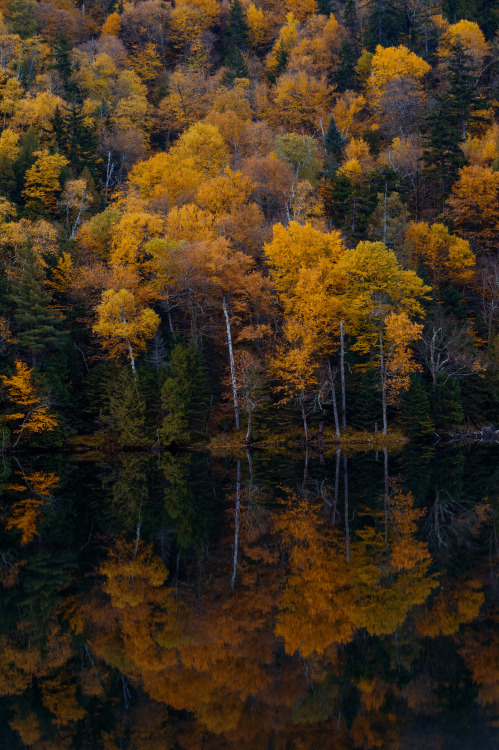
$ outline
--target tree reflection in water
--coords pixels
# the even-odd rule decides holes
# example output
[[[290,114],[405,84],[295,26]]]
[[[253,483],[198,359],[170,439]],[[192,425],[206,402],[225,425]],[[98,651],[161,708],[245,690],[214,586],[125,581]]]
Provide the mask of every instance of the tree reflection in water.
[[[93,464],[52,457],[6,462],[2,482],[0,674],[1,746],[7,748],[137,748],[332,748],[495,747],[499,706],[499,646],[497,607],[497,480],[492,447],[473,454],[412,448],[406,455],[326,454],[300,457],[243,452],[234,458],[195,454],[165,454],[160,458],[130,454]],[[425,477],[419,488],[414,471]]]

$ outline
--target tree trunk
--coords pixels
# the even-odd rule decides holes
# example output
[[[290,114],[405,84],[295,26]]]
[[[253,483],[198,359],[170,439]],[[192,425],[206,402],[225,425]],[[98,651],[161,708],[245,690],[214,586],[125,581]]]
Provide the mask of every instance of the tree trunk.
[[[237,387],[233,349],[231,332],[230,321],[227,309],[225,294],[223,297],[223,308],[226,324],[227,336],[229,352],[231,379],[232,387],[236,429],[240,429],[239,403],[238,402]]]
[[[328,373],[331,391],[332,396],[333,408],[334,419],[335,425],[335,433],[336,437],[340,438],[340,431],[338,413],[336,397],[336,393],[334,384],[334,380],[331,367],[330,361],[328,361]]]
[[[344,340],[343,321],[340,321],[340,367],[341,377],[342,399],[342,425],[343,429],[346,429],[346,400],[345,379],[344,356]]]
[[[304,397],[302,397],[301,402],[301,411],[303,422],[304,427],[305,439],[308,443],[309,439],[309,432],[307,420],[306,412],[304,404]]]
[[[252,420],[252,411],[251,407],[249,407],[248,412],[248,421],[246,439],[246,443],[249,443],[251,438]]]

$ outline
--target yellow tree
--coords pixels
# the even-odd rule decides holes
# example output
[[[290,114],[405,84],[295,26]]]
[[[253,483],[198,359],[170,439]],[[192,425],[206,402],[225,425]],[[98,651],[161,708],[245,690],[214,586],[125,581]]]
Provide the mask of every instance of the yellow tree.
[[[61,191],[60,177],[63,169],[69,165],[68,159],[60,154],[50,154],[47,150],[35,152],[36,160],[26,173],[25,180],[25,185],[23,194],[27,200],[28,205],[33,204],[36,206],[41,203],[43,207],[47,212],[52,213],[57,209],[57,198]]]
[[[499,220],[499,172],[479,165],[465,166],[460,170],[459,177],[453,187],[452,193],[447,202],[450,217],[453,221],[458,233],[470,241],[472,245],[477,245],[485,251],[490,253],[497,252],[498,244]]]
[[[432,286],[438,290],[442,285],[450,283],[465,283],[471,280],[476,258],[470,249],[469,242],[451,233],[447,226],[440,224],[429,225],[425,222],[412,222],[407,229],[405,237],[405,243],[409,252],[411,264],[416,267],[420,256],[424,261]]]
[[[15,372],[12,376],[2,375],[0,378],[8,399],[15,410],[14,412],[3,416],[3,420],[15,422],[14,433],[18,436],[13,446],[16,447],[24,434],[37,434],[54,430],[58,424],[56,417],[50,413],[49,400],[40,396],[33,378],[33,369],[28,368],[26,364],[16,359],[15,363]]]
[[[383,94],[390,83],[398,78],[409,79],[416,87],[420,81],[432,69],[427,62],[404,46],[385,48],[378,44],[371,62],[371,75],[369,79],[367,88],[371,104],[375,110],[379,107]],[[420,86],[418,90],[420,97],[424,96]]]
[[[146,342],[154,336],[160,321],[159,316],[150,308],[140,306],[134,293],[126,289],[115,290],[109,289],[103,293],[101,302],[96,309],[96,321],[92,329],[102,341],[112,357],[118,357],[126,353],[128,354],[134,378],[136,378],[135,354],[146,349]]]
[[[400,360],[396,352],[407,352],[408,342],[417,338],[417,330],[411,327],[411,316],[423,316],[421,301],[430,290],[417,275],[414,271],[403,270],[392,250],[387,249],[383,242],[361,242],[355,249],[347,250],[339,261],[337,269],[343,281],[343,304],[350,331],[355,338],[354,348],[363,354],[375,356],[380,367],[381,385],[384,401],[386,397],[386,384],[383,372],[387,373],[384,349],[390,329],[386,330],[387,320],[391,320],[392,336],[389,346],[400,368],[404,359]],[[405,318],[388,318],[393,313],[405,313]],[[386,432],[386,414],[384,410],[384,431]],[[409,366],[409,359],[403,367]]]
[[[406,312],[396,313],[390,312],[386,318],[379,334],[379,363],[382,398],[383,434],[387,435],[387,405],[388,401],[395,402],[400,391],[407,390],[410,384],[410,373],[419,370],[420,366],[414,362],[410,346],[421,337],[423,325],[411,322]]]
[[[336,266],[345,250],[339,232],[324,233],[308,224],[304,226],[292,221],[286,229],[280,224],[274,225],[272,241],[264,246],[265,255],[270,266],[273,280],[284,315],[283,339],[271,364],[271,372],[279,380],[284,402],[294,399],[298,401],[301,410],[306,440],[309,436],[307,421],[306,401],[311,391],[318,388],[319,384],[317,379],[319,366],[335,347],[335,340],[331,335],[337,328],[340,316],[340,300],[338,294]],[[334,394],[334,385],[331,377],[331,388]],[[333,395],[333,407],[336,402]]]

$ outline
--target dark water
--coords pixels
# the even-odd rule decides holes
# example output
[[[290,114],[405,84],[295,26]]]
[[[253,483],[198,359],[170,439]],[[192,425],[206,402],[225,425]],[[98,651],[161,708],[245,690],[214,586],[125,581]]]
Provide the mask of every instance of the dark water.
[[[0,748],[209,749],[241,748],[283,750],[378,748],[437,750],[499,747],[498,446],[463,449],[410,446],[398,453],[280,455],[268,452],[223,456],[195,453],[153,455],[123,454],[106,461],[63,455],[4,460],[0,553]]]

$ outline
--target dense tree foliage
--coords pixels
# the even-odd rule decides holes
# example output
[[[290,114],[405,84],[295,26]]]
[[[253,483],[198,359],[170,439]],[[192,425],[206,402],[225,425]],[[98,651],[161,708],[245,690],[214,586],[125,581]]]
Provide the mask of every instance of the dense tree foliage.
[[[306,440],[320,423],[339,434],[339,421],[369,428],[396,423],[413,436],[468,423],[499,421],[498,332],[499,127],[495,94],[499,73],[499,3],[446,0],[279,0],[91,2],[11,0],[0,5],[0,262],[0,317],[4,447],[18,443],[8,383],[22,374],[47,413],[47,440],[62,441],[72,433],[106,432],[121,445],[184,444],[236,426],[242,440],[303,425]],[[382,405],[358,414],[370,386]],[[22,442],[44,440],[39,429],[24,428]],[[419,415],[420,432],[406,421],[409,408]]]

